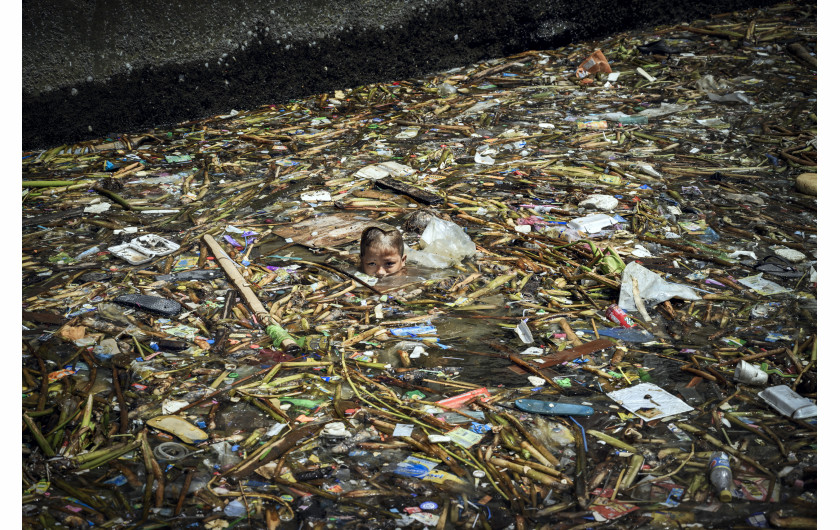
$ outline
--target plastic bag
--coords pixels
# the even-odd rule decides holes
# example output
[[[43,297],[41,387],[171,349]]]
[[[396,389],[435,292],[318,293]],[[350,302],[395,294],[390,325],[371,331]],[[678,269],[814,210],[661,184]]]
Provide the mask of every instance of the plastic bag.
[[[791,290],[776,283],[762,278],[763,273],[758,274],[740,279],[737,281],[761,295],[766,296],[790,292]]]
[[[572,220],[568,222],[568,227],[586,234],[594,234],[618,224],[621,223],[613,217],[606,214],[598,214],[592,214],[584,217],[572,219]]]
[[[534,341],[532,334],[527,324],[527,319],[522,321],[521,321],[515,329],[516,334],[523,343],[528,344],[532,344]]]
[[[410,249],[407,254],[410,261],[425,266],[433,268],[446,268],[466,257],[470,257],[476,253],[476,246],[461,227],[454,222],[433,218],[426,227],[420,239],[421,251]]]
[[[697,81],[697,87],[706,94],[711,101],[720,102],[728,102],[743,103],[751,105],[755,104],[754,100],[748,96],[742,91],[735,91],[735,92],[722,95],[718,93],[730,88],[724,81],[716,81],[712,75],[706,75]]]
[[[633,289],[632,278],[636,278],[642,300],[656,305],[672,298],[677,297],[687,300],[699,300],[700,298],[690,287],[665,281],[658,275],[635,262],[630,262],[623,271],[619,301],[618,306],[627,311],[637,311],[633,295]]]
[[[662,103],[659,108],[648,108],[638,113],[638,115],[650,118],[657,118],[685,110],[689,107],[689,105],[681,104]]]

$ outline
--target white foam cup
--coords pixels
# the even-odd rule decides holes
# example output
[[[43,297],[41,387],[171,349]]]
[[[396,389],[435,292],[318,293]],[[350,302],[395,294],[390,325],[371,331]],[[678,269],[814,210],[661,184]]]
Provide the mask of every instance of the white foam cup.
[[[752,385],[761,385],[766,383],[768,379],[768,374],[760,369],[760,368],[745,361],[740,361],[735,369],[734,376],[735,381]]]

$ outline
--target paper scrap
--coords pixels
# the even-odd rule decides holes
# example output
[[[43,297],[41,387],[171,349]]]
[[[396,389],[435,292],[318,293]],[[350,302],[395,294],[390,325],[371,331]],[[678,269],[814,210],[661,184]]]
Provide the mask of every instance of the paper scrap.
[[[398,423],[395,427],[393,433],[393,437],[406,436],[410,436],[414,428],[414,424],[404,424]]]
[[[649,421],[686,412],[693,410],[693,408],[678,398],[652,383],[641,383],[641,384],[608,393],[609,397],[644,421]]]
[[[469,448],[479,442],[483,437],[483,435],[475,433],[463,428],[459,427],[446,433],[452,441],[465,448]]]

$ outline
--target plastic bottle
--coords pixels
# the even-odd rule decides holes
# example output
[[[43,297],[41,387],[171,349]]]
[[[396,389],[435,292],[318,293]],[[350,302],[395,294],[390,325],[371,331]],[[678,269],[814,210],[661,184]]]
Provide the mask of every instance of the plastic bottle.
[[[733,475],[730,466],[729,456],[724,452],[715,452],[711,455],[709,463],[710,481],[718,492],[719,498],[722,502],[729,502],[733,499],[731,491]]]
[[[618,123],[627,125],[634,124],[648,124],[648,117],[643,115],[629,115],[627,116],[621,116],[617,121]]]

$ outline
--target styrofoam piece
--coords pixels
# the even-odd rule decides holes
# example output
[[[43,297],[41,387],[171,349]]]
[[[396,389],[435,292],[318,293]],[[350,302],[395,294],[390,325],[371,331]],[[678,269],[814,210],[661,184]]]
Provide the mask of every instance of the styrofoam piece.
[[[402,178],[411,175],[417,171],[409,166],[392,161],[367,166],[355,172],[353,176],[359,178],[363,178],[371,180],[378,180],[390,176],[397,178]]]
[[[797,250],[788,248],[778,248],[773,251],[778,256],[783,258],[793,263],[797,263],[806,260],[807,256],[801,252]]]
[[[796,419],[803,419],[813,417],[817,415],[817,407],[812,401],[798,394],[789,387],[785,385],[779,385],[767,388],[757,394],[767,403],[781,414]]]
[[[618,199],[610,195],[596,194],[588,197],[579,203],[579,207],[592,208],[603,211],[610,211],[615,209],[619,203]]]
[[[159,257],[171,254],[179,250],[180,245],[176,243],[161,237],[154,234],[147,234],[133,239],[129,243],[131,247],[138,251],[153,257]]]
[[[130,243],[125,243],[117,246],[108,247],[108,251],[114,255],[123,259],[132,265],[138,265],[146,263],[152,260],[153,256],[148,255],[135,249],[136,248],[131,247]]]
[[[133,265],[137,265],[146,263],[157,257],[164,256],[175,252],[181,247],[178,244],[161,237],[154,234],[147,234],[133,239],[129,242],[107,248],[108,251]]]

